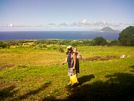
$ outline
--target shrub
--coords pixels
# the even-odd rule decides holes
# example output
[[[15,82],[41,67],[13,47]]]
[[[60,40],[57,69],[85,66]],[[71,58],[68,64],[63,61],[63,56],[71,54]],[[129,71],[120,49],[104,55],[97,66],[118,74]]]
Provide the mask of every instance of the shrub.
[[[119,45],[119,41],[117,40],[113,40],[109,42],[109,44],[110,46],[115,45]]]
[[[107,43],[106,39],[102,37],[95,37],[97,38],[93,39],[93,44],[96,45],[106,45]]]
[[[59,47],[59,52],[63,53],[64,51],[63,47]]]
[[[0,48],[9,48],[9,46],[6,42],[0,41]]]

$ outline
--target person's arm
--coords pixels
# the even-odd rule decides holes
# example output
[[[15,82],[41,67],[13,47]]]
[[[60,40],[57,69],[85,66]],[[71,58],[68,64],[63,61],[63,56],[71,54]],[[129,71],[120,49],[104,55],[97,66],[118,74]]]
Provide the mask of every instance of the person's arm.
[[[74,62],[73,69],[75,69],[76,63],[76,55],[77,54],[73,53],[73,60]]]
[[[67,57],[63,63],[62,62],[63,65],[67,63]]]

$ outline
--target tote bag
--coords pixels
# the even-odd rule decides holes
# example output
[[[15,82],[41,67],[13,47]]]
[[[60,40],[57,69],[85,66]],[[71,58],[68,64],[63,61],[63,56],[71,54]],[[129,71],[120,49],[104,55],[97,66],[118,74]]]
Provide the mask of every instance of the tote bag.
[[[70,76],[71,85],[73,85],[77,83],[79,83],[77,77],[75,73],[74,75]]]

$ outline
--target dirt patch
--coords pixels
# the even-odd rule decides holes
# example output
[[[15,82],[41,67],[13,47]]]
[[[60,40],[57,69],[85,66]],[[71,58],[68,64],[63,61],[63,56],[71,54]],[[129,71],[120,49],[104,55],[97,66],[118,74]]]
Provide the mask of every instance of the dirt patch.
[[[16,66],[13,64],[5,64],[1,66],[0,65],[0,70],[7,69],[5,68]]]
[[[84,61],[105,61],[114,59],[118,59],[120,57],[116,56],[92,56],[94,57],[89,57],[81,59]]]

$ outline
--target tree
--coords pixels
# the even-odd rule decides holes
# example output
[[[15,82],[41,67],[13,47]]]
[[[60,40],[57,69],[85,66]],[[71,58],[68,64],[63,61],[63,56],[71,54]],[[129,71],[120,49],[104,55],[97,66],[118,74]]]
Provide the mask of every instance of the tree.
[[[0,48],[9,48],[9,46],[6,42],[0,41]]]
[[[130,46],[134,46],[134,26],[130,26],[126,28],[119,34],[119,38],[118,39],[122,46],[123,45]]]
[[[93,40],[94,45],[106,45],[107,43],[106,39],[102,37],[97,37],[94,39]]]

